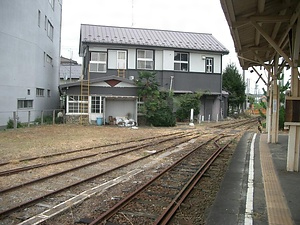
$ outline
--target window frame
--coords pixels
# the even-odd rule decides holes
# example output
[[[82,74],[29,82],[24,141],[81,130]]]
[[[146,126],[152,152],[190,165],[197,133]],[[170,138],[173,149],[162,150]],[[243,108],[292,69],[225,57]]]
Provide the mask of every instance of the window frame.
[[[174,51],[174,71],[189,72],[189,58],[190,54],[187,52]],[[186,54],[187,59],[186,61],[182,60],[182,55],[185,54]],[[175,60],[175,58],[177,55],[178,53],[180,56],[180,60]],[[175,64],[179,64],[180,65],[180,69],[176,69]],[[186,65],[186,68],[188,69],[184,70],[182,66],[182,65]]]
[[[32,109],[33,107],[33,100],[31,99],[17,99],[17,108],[20,109],[30,109],[28,108]]]
[[[45,90],[41,88],[36,88],[36,97],[44,97],[45,95]]]
[[[54,10],[54,5],[55,3],[54,2],[56,1],[52,0],[48,0],[49,3],[52,9]]]
[[[125,50],[117,50],[117,69],[123,69],[127,69],[127,51]],[[120,61],[122,61],[122,59],[125,63],[124,64],[124,68],[121,67],[120,65]],[[121,53],[124,53],[125,58],[124,59],[120,58],[119,57]]]
[[[86,104],[88,106],[88,96],[82,96],[85,98],[83,99],[82,100],[80,95],[67,95],[67,109],[66,114],[71,115],[88,115],[88,111],[88,107],[84,107],[82,108],[87,109],[87,111],[81,112],[81,104]],[[70,110],[72,107],[72,112],[70,112]]]
[[[205,72],[208,73],[214,73],[214,58],[212,57],[206,57],[205,62]]]
[[[151,49],[137,49],[136,54],[136,69],[145,70],[154,70],[155,61],[154,57],[155,53],[155,51]],[[146,56],[146,57],[141,58],[139,57],[139,53],[140,51],[144,51],[144,56]],[[147,51],[152,52],[152,58],[147,58],[147,52],[149,52]],[[144,67],[140,67],[139,62],[144,62],[145,64],[145,66]],[[147,68],[147,63],[149,63],[150,61],[151,68]]]
[[[41,23],[41,12],[42,11],[38,10],[38,27],[40,27]]]
[[[104,101],[103,97],[101,96],[91,96],[91,113],[100,114],[98,113],[103,113]]]
[[[46,62],[51,65],[53,65],[53,60],[51,56],[46,53],[44,53],[45,58],[45,62]]]
[[[102,73],[106,73],[107,71],[107,52],[99,51],[101,52],[90,52],[90,60],[89,65],[90,63],[89,69],[90,67],[90,72]],[[96,54],[98,55],[97,60],[96,62],[96,60],[92,60],[92,54]],[[104,54],[105,56],[105,61],[101,61],[101,57],[100,54]],[[92,70],[91,68],[91,64],[95,64],[96,66],[96,70]],[[99,70],[99,65],[103,65],[104,70]]]
[[[47,35],[49,38],[49,39],[53,41],[54,32],[54,28],[51,22],[49,21],[51,20],[48,20],[47,25]]]

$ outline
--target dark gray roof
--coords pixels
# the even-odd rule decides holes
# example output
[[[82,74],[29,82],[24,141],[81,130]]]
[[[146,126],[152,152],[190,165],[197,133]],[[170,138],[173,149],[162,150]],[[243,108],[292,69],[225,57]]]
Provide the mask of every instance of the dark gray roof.
[[[82,70],[82,66],[80,65],[60,65],[60,78],[63,79],[70,79],[70,70],[71,72],[71,78],[74,79],[79,79],[81,75]]]
[[[192,50],[199,50],[204,51],[217,52],[225,54],[228,54],[229,52],[218,40],[214,38],[212,34],[202,33],[184,32],[178,31],[160,30],[139,28],[117,27],[110,26],[94,25],[82,24],[81,26],[80,43],[81,46],[84,43],[116,44],[118,45],[123,44],[127,45],[144,46],[159,47]]]

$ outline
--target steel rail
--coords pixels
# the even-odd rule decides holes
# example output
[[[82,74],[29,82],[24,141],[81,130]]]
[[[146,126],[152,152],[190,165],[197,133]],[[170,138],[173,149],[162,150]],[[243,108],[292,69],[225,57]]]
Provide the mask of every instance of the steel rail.
[[[66,173],[74,171],[85,167],[90,166],[97,163],[103,162],[110,159],[115,158],[122,155],[141,149],[147,147],[152,146],[156,144],[160,144],[162,143],[176,138],[177,136],[175,137],[166,139],[158,141],[154,143],[150,143],[131,148],[129,151],[123,152],[97,160],[74,167],[63,171],[46,176],[36,179],[20,184],[7,188],[0,190],[0,194],[10,191],[38,182],[42,181],[46,179],[52,178],[56,176],[62,175]],[[187,134],[180,138],[192,135],[194,134]],[[127,149],[127,148],[128,147],[124,148]]]
[[[93,157],[97,155],[111,153],[120,151],[137,147],[143,147],[146,145],[147,147],[147,144],[138,144],[136,145],[130,146],[116,149],[102,152],[99,153],[95,153],[82,156],[75,157],[70,159],[60,160],[52,162],[41,163],[27,166],[23,167],[16,168],[8,170],[2,171],[0,171],[0,176],[9,175],[25,171],[32,169],[34,169],[46,166],[55,165],[72,161],[75,161],[80,159]],[[0,192],[1,194],[1,190]]]
[[[202,143],[193,149],[193,150],[186,154],[181,158],[171,165],[165,169],[156,176],[136,190],[120,201],[111,208],[102,214],[89,224],[89,225],[93,225],[98,224],[103,221],[107,220],[123,207],[129,203],[135,196],[144,190],[155,181],[165,174],[167,172],[176,166],[185,159],[193,153],[198,149],[213,140],[217,137],[217,135]]]
[[[150,154],[142,157],[138,159],[133,160],[129,162],[116,167],[110,170],[97,174],[93,176],[80,181],[78,181],[70,185],[63,187],[51,192],[39,197],[33,198],[32,199],[9,209],[1,211],[0,213],[0,217],[7,214],[15,211],[23,207],[27,206],[40,200],[63,191],[67,189],[83,183],[97,178],[119,169],[123,167],[125,167],[139,161],[167,150],[176,146],[180,144],[179,143],[175,143],[170,146]],[[25,183],[20,185],[17,187],[21,187],[29,184]],[[10,191],[9,188],[5,190],[0,191],[2,192]],[[117,156],[116,155],[108,157],[108,158],[112,158]],[[188,141],[183,141],[180,143],[184,143]],[[193,139],[197,137],[194,137],[190,139]],[[164,141],[167,141],[171,138],[167,138],[169,139]],[[118,156],[122,154],[121,152],[121,154],[117,154]],[[41,179],[45,179],[47,178],[43,178]],[[189,134],[185,135],[188,136]],[[198,138],[200,135],[199,133]],[[153,144],[154,143],[150,144],[153,145]]]
[[[142,138],[137,140],[132,140],[128,141],[118,142],[110,144],[107,144],[90,147],[78,149],[67,151],[50,154],[40,156],[28,157],[30,158],[17,159],[13,160],[13,162],[18,161],[16,162],[30,161],[43,158],[49,158],[51,157],[63,155],[70,154],[82,151],[86,151],[98,148],[101,148],[108,147],[121,144],[125,144],[135,142],[149,140],[155,139],[161,137],[172,136],[170,135],[185,133],[181,131],[173,133],[161,135],[159,136],[154,136],[146,138]],[[12,162],[12,160],[11,160],[4,162],[0,162],[0,166],[2,166],[13,163]]]
[[[214,128],[229,128],[234,127],[238,125],[240,126],[243,125],[257,121],[257,119],[255,118],[250,118],[252,119],[247,119],[233,123],[229,123],[231,122],[225,124],[221,124],[213,126],[211,127]]]
[[[198,183],[205,173],[209,169],[211,165],[215,160],[228,146],[236,137],[236,135],[233,139],[228,142],[222,147],[219,146],[215,140],[215,143],[217,147],[218,145],[218,149],[211,155],[191,178],[186,184],[184,187],[173,200],[160,216],[155,220],[154,225],[164,225],[168,223],[174,215],[182,203],[188,196],[193,189]]]

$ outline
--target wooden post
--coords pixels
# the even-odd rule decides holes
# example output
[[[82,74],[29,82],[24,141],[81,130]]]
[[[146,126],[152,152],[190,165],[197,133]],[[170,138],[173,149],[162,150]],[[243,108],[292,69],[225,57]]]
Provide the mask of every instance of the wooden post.
[[[272,102],[273,96],[272,92],[273,88],[272,87],[272,82],[269,86],[268,84],[268,90],[269,88],[268,92],[267,113],[267,142],[270,143],[271,141],[271,132],[272,116]],[[269,78],[270,81],[270,72],[268,76]]]
[[[45,124],[44,123],[44,111],[42,109],[41,114],[41,125]]]
[[[300,122],[285,122],[285,125],[289,126],[289,139],[288,143],[287,162],[287,171],[299,171],[299,158],[300,138]],[[299,88],[300,83],[298,79],[298,69],[299,68],[296,67],[292,68],[291,89],[291,93],[292,97],[300,97]]]
[[[289,131],[288,145],[287,160],[287,171],[294,171],[298,172],[299,170],[299,160],[300,134],[300,123],[286,122],[285,125],[289,125],[290,126]]]
[[[13,121],[14,129],[17,129],[17,115],[15,111],[13,113]]]
[[[279,55],[277,53],[274,59],[273,74],[273,79],[272,84],[273,82],[272,89],[272,103],[271,101],[272,107],[272,113],[271,132],[271,143],[277,143],[278,141],[278,134],[279,126],[278,128],[279,122],[279,107],[280,103],[279,100],[279,96],[278,92],[279,92],[277,76],[279,71],[278,68]]]
[[[31,113],[32,112],[28,111],[28,125],[26,126],[30,127],[30,121]]]
[[[53,126],[55,123],[55,118],[56,120],[55,113],[55,108],[53,111],[53,116],[52,114],[53,120]]]

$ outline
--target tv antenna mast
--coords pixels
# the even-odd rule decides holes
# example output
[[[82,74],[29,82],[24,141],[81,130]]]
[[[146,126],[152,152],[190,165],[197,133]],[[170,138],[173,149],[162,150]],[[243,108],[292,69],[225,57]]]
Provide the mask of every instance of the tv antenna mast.
[[[135,26],[134,25],[134,0],[132,0],[132,22],[131,27]]]

